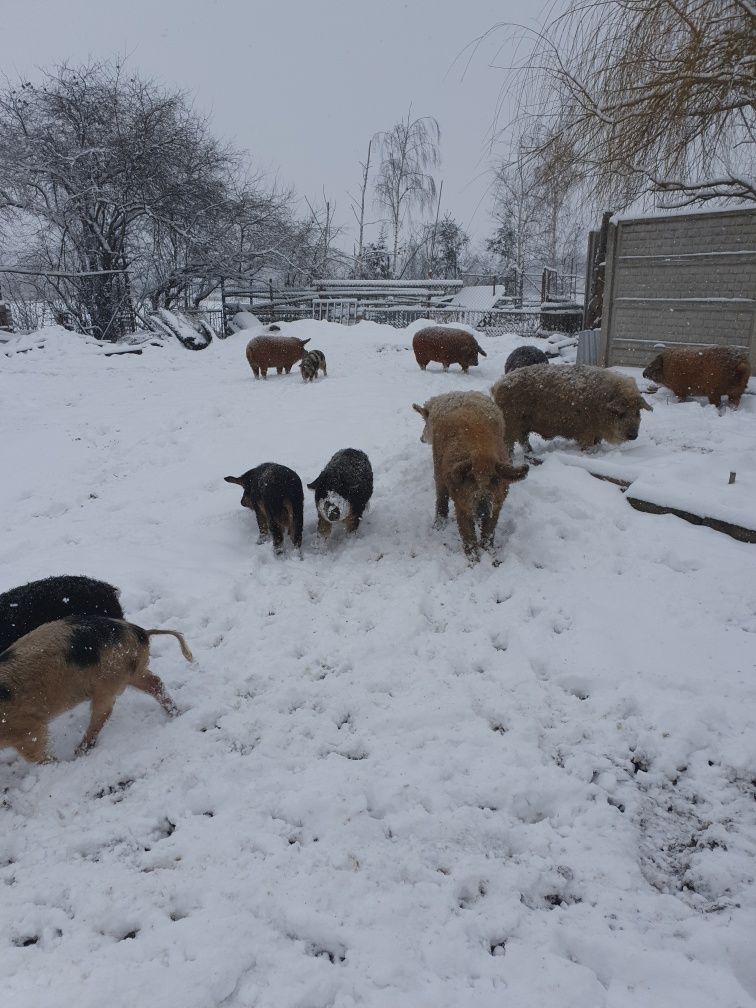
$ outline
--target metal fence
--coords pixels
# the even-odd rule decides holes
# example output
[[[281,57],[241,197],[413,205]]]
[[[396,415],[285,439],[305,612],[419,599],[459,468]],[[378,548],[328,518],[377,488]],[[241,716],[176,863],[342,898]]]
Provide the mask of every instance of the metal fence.
[[[539,306],[482,310],[463,307],[431,307],[420,305],[389,305],[373,302],[350,303],[348,311],[344,311],[340,301],[338,312],[326,302],[316,303],[306,303],[283,305],[258,304],[244,309],[250,311],[264,324],[319,318],[351,325],[363,319],[402,328],[420,319],[427,319],[434,322],[469,326],[490,336],[511,335],[534,336],[542,327],[542,314]],[[56,322],[54,307],[41,302],[33,302],[33,319],[28,310],[31,305],[20,306],[11,302],[10,306],[15,328],[20,332]],[[199,318],[209,324],[218,337],[222,338],[230,333],[229,324],[234,312],[229,310],[225,314],[221,306],[197,309],[187,313],[190,318]]]
[[[249,309],[263,324],[318,318],[350,324],[362,320],[367,320],[402,328],[420,319],[425,319],[446,324],[459,324],[469,326],[492,336],[506,334],[534,335],[542,325],[540,307],[483,310],[457,307],[431,307],[416,305],[388,305],[372,302],[361,302],[351,306],[348,313],[343,311],[340,302],[334,302],[334,311],[330,310],[327,304],[317,302],[309,305],[254,305]],[[203,317],[220,333],[222,314],[220,310],[203,311]]]
[[[532,309],[480,310],[454,307],[436,308],[404,307],[400,306],[384,307],[366,305],[361,316],[368,320],[403,328],[416,320],[425,318],[444,324],[460,324],[469,326],[490,335],[511,334],[534,335],[540,327],[540,311],[537,307]]]

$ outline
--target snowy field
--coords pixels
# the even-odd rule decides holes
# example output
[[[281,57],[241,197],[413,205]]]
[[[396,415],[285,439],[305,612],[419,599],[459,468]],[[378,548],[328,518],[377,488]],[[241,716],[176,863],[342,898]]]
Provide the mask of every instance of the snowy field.
[[[539,444],[547,461],[511,490],[498,527],[498,562],[466,563],[454,522],[435,532],[431,454],[410,404],[449,389],[489,389],[517,339],[486,341],[489,357],[468,375],[419,370],[409,349],[412,330],[302,322],[286,328],[327,353],[329,377],[305,386],[297,373],[255,382],[244,358],[245,333],[194,354],[176,346],[148,347],[142,356],[109,357],[62,330],[46,330],[44,348],[0,357],[0,591],[50,573],[87,573],[119,584],[127,617],[144,626],[183,630],[197,661],[188,666],[170,637],[153,642],[154,663],[183,712],[170,722],[152,699],[132,691],[121,697],[93,752],[72,760],[88,711],[79,707],[52,726],[58,765],[31,767],[6,749],[0,755],[0,960],[4,1003],[15,1008],[379,1008],[742,1008],[756,1004],[756,548],[681,520],[634,512],[614,485],[591,478],[568,443]],[[697,402],[678,405],[661,389],[635,443],[599,451],[590,462],[715,500],[742,517],[756,498],[756,395],[725,416]],[[325,550],[316,547],[313,496],[306,490],[304,559],[256,545],[256,521],[224,479],[265,461],[283,462],[310,482],[335,450],[349,445],[368,452],[376,475],[373,502],[357,538],[336,532]]]

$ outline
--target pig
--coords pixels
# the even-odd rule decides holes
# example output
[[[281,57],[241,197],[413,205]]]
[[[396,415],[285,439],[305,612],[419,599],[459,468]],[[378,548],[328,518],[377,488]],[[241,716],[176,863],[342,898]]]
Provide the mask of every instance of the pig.
[[[504,370],[506,375],[513,370],[524,367],[531,366],[535,364],[547,364],[549,359],[543,350],[535,346],[530,345],[526,345],[517,348],[510,353],[505,362]]]
[[[512,371],[498,380],[491,389],[491,393],[504,418],[507,451],[511,451],[516,441],[532,452],[529,438],[531,432],[547,439],[562,437],[576,440],[581,449],[585,450],[599,444],[602,439],[613,445],[637,439],[640,425],[640,410],[653,410],[641,395],[634,380],[597,367],[583,365],[555,366],[548,364],[537,364]]]
[[[300,370],[302,375],[303,381],[312,381],[317,378],[318,371],[322,370],[324,376],[327,376],[326,363],[325,355],[319,350],[314,349],[309,351],[304,355],[300,364]]]
[[[479,395],[444,409],[434,408],[432,399],[423,408],[413,403],[413,407],[425,420],[433,452],[434,476],[436,492],[435,527],[441,527],[447,521],[450,497],[454,504],[457,524],[465,553],[471,561],[479,558],[479,549],[491,550],[501,508],[508,493],[510,484],[524,479],[528,472],[528,465],[513,466],[505,446],[504,423],[500,412],[495,408],[491,411],[485,396]],[[476,527],[478,522],[481,528],[479,542]]]
[[[243,489],[241,504],[255,512],[259,532],[258,545],[272,537],[274,553],[280,554],[283,550],[284,530],[288,531],[290,539],[296,548],[300,550],[302,541],[304,496],[302,482],[297,473],[285,466],[276,463],[266,462],[238,476],[228,476],[224,478],[226,482],[240,485]]]
[[[413,409],[424,418],[425,424],[420,439],[422,443],[432,444],[432,432],[435,419],[465,405],[473,405],[488,415],[492,423],[497,423],[501,415],[499,409],[490,397],[483,393],[475,391],[452,391],[429,398],[423,405],[413,404]]]
[[[751,366],[747,352],[730,347],[723,346],[698,349],[690,348],[669,348],[664,350],[653,359],[643,372],[644,377],[667,387],[682,401],[688,396],[706,396],[710,404],[720,407],[722,396],[727,395],[730,407],[737,408],[750,378]]]
[[[268,369],[275,367],[278,375],[284,371],[289,374],[293,365],[300,360],[305,352],[304,347],[310,340],[301,340],[295,337],[280,336],[278,327],[271,326],[268,332],[251,339],[246,346],[246,357],[256,379],[261,375],[266,378]]]
[[[315,480],[306,485],[315,492],[315,502],[318,515],[318,532],[323,539],[329,538],[333,524],[343,522],[348,532],[356,532],[373,491],[373,472],[368,456],[361,450],[346,448],[335,453]]]
[[[4,651],[16,640],[45,623],[54,621],[69,615],[88,616],[100,616],[122,619],[124,615],[119,599],[119,589],[105,582],[80,575],[61,575],[33,581],[0,594],[0,652]]]
[[[448,371],[450,364],[455,363],[460,365],[464,373],[468,373],[469,366],[478,366],[478,355],[487,356],[473,335],[464,330],[440,325],[423,328],[414,334],[412,346],[417,362],[421,369],[425,370],[430,361],[441,363],[444,371]]]
[[[149,670],[149,638],[160,633],[174,636],[179,642],[183,656],[189,661],[193,660],[182,634],[174,630],[145,629],[122,620],[98,616],[68,616],[40,626],[20,638],[0,654],[0,747],[12,746],[29,762],[44,763],[54,761],[48,750],[48,724],[53,718],[85,701],[90,702],[90,722],[75,752],[79,755],[91,748],[111,714],[116,698],[129,686],[153,696],[171,717],[179,713],[160,679]]]

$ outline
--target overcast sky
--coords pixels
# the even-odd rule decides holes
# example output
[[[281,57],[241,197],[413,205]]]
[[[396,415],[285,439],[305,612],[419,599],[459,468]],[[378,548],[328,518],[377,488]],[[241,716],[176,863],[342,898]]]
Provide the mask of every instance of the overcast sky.
[[[129,54],[129,63],[141,72],[191,92],[198,108],[210,114],[217,134],[252,152],[253,161],[313,200],[322,198],[322,188],[337,207],[337,222],[350,223],[348,192],[358,192],[361,161],[372,133],[392,127],[412,107],[413,115],[435,115],[442,130],[442,162],[436,177],[444,180],[443,204],[476,239],[490,232],[487,190],[491,131],[504,76],[500,68],[512,58],[513,31],[501,26],[472,53],[466,48],[489,29],[506,21],[531,21],[542,5],[534,0],[269,0],[1,0],[3,68],[7,74],[28,76],[63,59],[74,62]]]

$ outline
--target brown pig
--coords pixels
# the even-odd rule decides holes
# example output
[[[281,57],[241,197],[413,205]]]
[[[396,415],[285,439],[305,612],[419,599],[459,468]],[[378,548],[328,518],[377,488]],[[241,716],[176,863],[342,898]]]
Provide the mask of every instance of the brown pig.
[[[253,338],[248,343],[246,349],[246,358],[256,378],[260,376],[266,378],[268,368],[275,368],[279,375],[284,371],[289,374],[293,365],[301,359],[305,352],[304,347],[310,340],[301,340],[297,338],[278,335],[277,326],[273,331]]]
[[[472,559],[478,558],[478,545],[484,550],[491,550],[500,511],[512,482],[522,480],[528,472],[528,465],[513,466],[505,446],[504,425],[501,415],[491,403],[471,398],[455,408],[429,410],[427,406],[412,406],[426,421],[425,436],[432,445],[436,494],[436,527],[441,526],[448,518],[449,499],[453,499],[457,522],[465,553]],[[476,526],[480,522],[480,540],[478,544]]]
[[[752,370],[747,352],[731,347],[725,347],[691,348],[667,348],[656,356],[642,373],[644,377],[667,387],[682,401],[688,396],[706,396],[712,405],[720,406],[722,396],[727,395],[730,406],[736,408],[747,385]]]
[[[469,367],[478,365],[478,355],[487,356],[473,335],[465,330],[443,326],[430,326],[417,331],[413,338],[413,349],[417,362],[421,369],[425,370],[429,362],[434,361],[442,364],[443,370],[447,371],[452,363],[458,363],[466,374]]]

